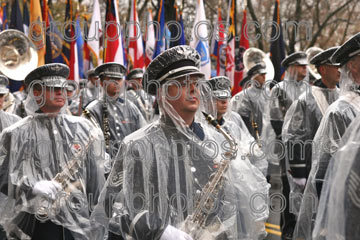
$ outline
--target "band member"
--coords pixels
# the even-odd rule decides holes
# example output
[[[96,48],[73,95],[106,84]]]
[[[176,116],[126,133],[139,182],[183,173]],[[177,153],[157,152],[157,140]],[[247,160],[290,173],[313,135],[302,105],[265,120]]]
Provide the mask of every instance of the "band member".
[[[217,120],[220,126],[221,126],[227,131],[231,134],[239,141],[238,145],[242,147],[244,152],[249,152],[249,159],[253,165],[257,167],[264,175],[266,175],[268,163],[265,157],[259,157],[263,155],[263,154],[259,148],[259,145],[251,135],[248,130],[244,122],[239,115],[235,112],[230,109],[232,109],[229,103],[231,96],[231,84],[230,79],[224,76],[220,76],[211,78],[208,82],[211,88],[211,92],[213,97],[213,102],[216,106],[215,111],[212,115],[217,116]]]
[[[317,195],[314,181],[313,174],[309,175],[312,163],[312,145],[314,137],[319,127],[321,120],[327,109],[332,103],[338,99],[339,94],[339,90],[336,86],[340,79],[340,72],[338,72],[339,65],[331,63],[330,59],[332,55],[339,47],[333,47],[319,53],[313,57],[310,61],[317,69],[321,77],[321,79],[314,82],[310,92],[306,94],[302,94],[299,99],[292,104],[285,117],[283,133],[282,137],[284,141],[287,155],[286,154],[287,165],[291,174],[288,174],[291,191],[294,196],[294,212],[299,213],[297,224],[294,233],[294,238],[304,237],[311,239],[312,223],[312,219],[315,220],[315,213],[312,218],[311,216],[316,211],[312,207],[313,205],[308,206],[310,202],[314,203]],[[303,193],[305,187],[305,192],[304,197],[299,193]],[[299,207],[300,202],[303,206]]]
[[[146,125],[146,121],[137,107],[130,101],[124,98],[125,89],[124,82],[124,75],[126,71],[125,67],[117,63],[105,63],[105,64],[98,66],[95,70],[96,75],[99,76],[101,85],[104,91],[103,98],[100,100],[94,100],[86,107],[84,115],[101,128],[104,134],[107,149],[107,153],[112,157],[116,155],[120,144],[124,137]]]
[[[67,110],[68,114],[76,116],[80,116],[82,112],[80,106],[81,102],[80,104],[79,89],[79,85],[74,82],[76,81],[70,82],[69,80],[67,87],[66,86],[66,91],[68,106]]]
[[[96,99],[99,99],[102,94],[102,88],[100,85],[100,81],[98,77],[95,72],[95,69],[90,69],[87,73],[88,82],[86,84],[85,88],[81,89],[80,94],[80,99],[82,106],[83,109],[85,109],[88,104],[92,101]]]
[[[103,161],[104,157],[103,136],[100,130],[94,129],[90,122],[85,119],[65,114],[66,104],[66,93],[65,89],[70,68],[62,64],[48,64],[37,68],[28,74],[25,80],[28,93],[26,104],[29,116],[21,120],[4,130],[1,135],[0,162],[0,190],[6,196],[5,207],[0,210],[1,217],[0,222],[3,225],[9,239],[37,239],[41,240],[50,239],[102,239],[103,234],[94,222],[89,221],[90,210],[97,202],[100,191],[104,183]]]
[[[4,75],[0,75],[0,132],[7,127],[20,120],[21,118],[13,114],[5,112],[3,109],[3,107],[5,99],[6,94],[10,93],[9,92],[9,90],[7,87],[8,83],[8,79]]]
[[[358,238],[360,220],[359,216],[360,212],[359,197],[360,175],[359,171],[360,167],[359,150],[360,143],[359,132],[359,115],[351,123],[346,130],[339,143],[337,152],[333,154],[325,176],[318,208],[312,234],[310,239],[341,239],[354,240]]]
[[[276,156],[281,169],[282,189],[282,193],[285,198],[287,203],[289,203],[290,188],[287,175],[284,148],[278,146],[283,146],[282,137],[282,133],[284,120],[286,113],[293,102],[298,99],[301,94],[305,92],[309,92],[310,85],[308,84],[307,57],[304,52],[295,52],[283,60],[281,64],[286,70],[284,80],[274,86],[271,91],[269,99],[267,102],[266,111],[264,119],[264,124],[267,128],[263,128],[263,134],[265,137],[266,145],[270,147],[272,142],[278,142],[272,146],[275,146],[271,155]],[[291,239],[296,222],[295,215],[290,212],[290,204],[286,204],[286,208],[281,214],[281,221],[282,239]],[[270,133],[272,129],[275,134],[275,138],[272,138]]]
[[[311,176],[314,176],[315,191],[320,198],[321,203],[324,192],[326,192],[325,198],[328,197],[328,192],[322,190],[323,184],[327,182],[329,178],[325,179],[328,169],[329,164],[334,160],[341,160],[338,158],[331,159],[336,153],[343,135],[348,127],[360,113],[360,93],[359,89],[360,81],[359,69],[360,63],[360,55],[358,54],[360,47],[360,33],[357,33],[347,41],[335,52],[331,58],[332,62],[340,64],[340,88],[339,99],[334,102],[327,110],[324,115],[314,139],[315,146],[312,153],[312,161]],[[319,229],[314,228],[314,231],[318,237],[323,230],[324,220],[328,218],[321,211],[328,209],[326,206],[320,209],[319,205],[319,211],[316,217],[319,225]],[[350,234],[357,232],[354,228],[352,233],[347,232],[346,239],[351,239]],[[343,175],[342,180],[350,176]],[[342,219],[341,226],[346,220]],[[349,205],[349,210],[354,208]],[[328,204],[324,198],[324,203]],[[335,173],[333,168],[331,172]],[[349,226],[349,229],[353,227]],[[344,173],[349,174],[349,172]]]
[[[248,161],[241,151],[237,151],[236,144],[228,134],[219,132],[205,120],[203,113],[199,112],[203,92],[199,89],[208,86],[200,70],[200,56],[196,50],[184,45],[171,48],[157,56],[149,65],[145,73],[148,77],[143,79],[143,85],[149,94],[158,95],[160,111],[160,119],[126,137],[119,151],[97,207],[94,212],[94,218],[105,225],[110,230],[109,239],[119,239],[128,235],[136,239],[157,239],[166,240],[175,239],[182,240],[189,239],[256,239],[264,233],[264,221],[268,215],[267,207],[261,196],[256,202],[249,199],[257,194],[267,196],[269,186],[261,172]],[[226,151],[220,147],[225,135],[228,140]],[[209,95],[205,101],[211,101],[213,96]],[[214,153],[214,148],[219,149],[218,153]],[[217,177],[209,177],[214,173]],[[220,182],[213,179],[223,179]],[[206,230],[202,231],[202,224]]]
[[[153,105],[154,105],[155,98],[144,91],[142,85],[143,74],[143,70],[141,69],[133,69],[127,76],[127,80],[128,88],[127,95],[128,99],[134,103],[142,113],[144,118],[149,122],[152,120],[154,113]]]
[[[243,88],[246,88],[234,96],[231,101],[232,109],[240,115],[245,123],[249,131],[255,139],[259,139],[260,138],[263,126],[263,114],[267,99],[266,98],[266,90],[264,85],[265,81],[266,67],[264,63],[258,63],[251,68],[247,73],[245,78],[240,82]]]

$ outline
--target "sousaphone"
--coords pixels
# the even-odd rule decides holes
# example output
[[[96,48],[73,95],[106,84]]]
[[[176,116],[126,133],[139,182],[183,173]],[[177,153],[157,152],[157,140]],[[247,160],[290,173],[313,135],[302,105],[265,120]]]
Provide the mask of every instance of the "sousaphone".
[[[23,33],[14,29],[11,29],[0,32],[0,72],[9,78],[13,80],[20,81],[24,80],[28,73],[29,73],[37,67],[38,63],[38,57],[37,50],[35,46],[29,38]]]
[[[254,66],[259,63],[264,63],[266,67],[266,74],[265,79],[266,81],[273,80],[274,80],[274,77],[275,73],[273,65],[270,58],[268,54],[266,54],[261,50],[257,48],[249,48],[244,52],[243,59],[244,65],[244,69],[246,72],[248,71]]]

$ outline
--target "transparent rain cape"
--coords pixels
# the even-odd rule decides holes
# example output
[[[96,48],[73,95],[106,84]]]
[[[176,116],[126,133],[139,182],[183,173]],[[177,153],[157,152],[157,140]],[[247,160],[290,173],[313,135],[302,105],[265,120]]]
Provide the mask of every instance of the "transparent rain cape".
[[[1,144],[0,153],[0,174],[1,192],[7,197],[2,203],[4,207],[0,209],[0,223],[9,235],[19,239],[31,239],[36,221],[50,221],[55,224],[69,229],[75,239],[101,239],[103,234],[99,229],[96,223],[89,220],[90,212],[97,200],[104,183],[103,162],[104,158],[103,137],[101,132],[93,128],[90,122],[85,119],[64,114],[65,104],[59,114],[49,114],[41,113],[31,91],[26,100],[26,110],[29,116],[8,127],[1,133],[0,140]],[[36,183],[43,180],[50,181],[56,181],[64,188],[56,194],[55,200],[42,196],[34,194],[33,188]]]
[[[2,110],[0,110],[0,132],[7,127],[20,120],[21,118],[16,115],[5,112]]]
[[[284,147],[283,143],[281,139],[281,133],[282,127],[277,134],[273,127],[273,122],[283,122],[287,111],[290,107],[293,101],[297,100],[302,93],[309,91],[310,87],[308,80],[308,72],[304,79],[298,82],[296,81],[297,75],[294,76],[289,73],[290,72],[286,70],[284,80],[278,83],[271,89],[270,96],[266,94],[266,104],[264,108],[263,117],[263,126],[261,135],[264,142],[263,144],[266,148],[267,158],[269,162],[275,165],[279,165],[281,160],[284,156]]]
[[[258,127],[259,134],[263,133],[262,132],[263,126],[263,115],[264,109],[270,96],[269,90],[270,91],[268,84],[266,84],[261,88],[256,87],[259,83],[253,79],[251,82],[252,83],[250,87],[243,90],[234,96],[233,96],[231,100],[232,110],[236,112],[241,116],[248,117],[250,121],[254,120],[257,123]],[[248,129],[253,129],[253,126],[248,126]],[[255,133],[252,131],[250,131],[254,137]]]
[[[113,169],[101,194],[100,201],[92,216],[97,221],[103,224],[109,231],[123,236],[130,235],[135,239],[159,239],[166,226],[169,224],[179,228],[188,215],[192,214],[196,205],[196,200],[203,186],[209,181],[209,176],[214,172],[227,146],[224,137],[206,122],[200,111],[209,110],[211,95],[205,96],[206,91],[201,91],[203,104],[196,115],[194,123],[188,127],[166,98],[166,82],[160,90],[160,119],[130,135],[125,138],[116,158]],[[244,151],[239,150],[236,159],[231,161],[229,169],[225,174],[226,179],[223,188],[219,189],[219,197],[215,199],[216,205],[209,214],[206,226],[214,226],[212,236],[225,236],[229,239],[255,239],[260,235],[265,235],[264,222],[268,216],[268,209],[266,203],[269,186],[261,172],[249,162]]]
[[[360,233],[359,231],[360,197],[359,191],[360,177],[360,162],[359,155],[360,140],[359,117],[357,117],[348,128],[340,142],[338,150],[333,156],[330,162],[325,178],[325,182],[322,189],[319,205],[314,228],[312,235],[312,239],[326,239],[331,240],[340,239],[344,239],[348,240],[357,239]]]
[[[294,236],[299,239],[311,239],[311,233],[314,226],[320,192],[323,185],[326,181],[325,176],[331,159],[338,149],[341,138],[350,124],[360,112],[360,98],[358,88],[354,83],[346,65],[341,68],[340,83],[340,91],[338,100],[329,106],[322,119],[317,132],[313,140],[312,151],[312,165],[303,196],[303,200],[301,204],[297,224],[294,232]]]

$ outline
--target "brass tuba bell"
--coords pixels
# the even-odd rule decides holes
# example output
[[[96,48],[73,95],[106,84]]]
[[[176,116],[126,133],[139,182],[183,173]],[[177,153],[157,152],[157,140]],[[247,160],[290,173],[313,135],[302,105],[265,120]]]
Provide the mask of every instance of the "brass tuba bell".
[[[265,78],[268,82],[268,80],[273,80],[275,74],[274,67],[270,59],[269,54],[264,53],[263,51],[257,48],[249,48],[244,52],[243,56],[243,60],[245,69],[243,69],[247,72],[248,71],[254,66],[259,63],[264,63],[266,67],[266,74]]]
[[[38,63],[38,55],[35,46],[27,36],[23,33],[17,30],[11,29],[0,32],[0,72],[5,75],[9,78],[13,80],[20,81],[24,80],[28,73],[29,73],[37,67]]]

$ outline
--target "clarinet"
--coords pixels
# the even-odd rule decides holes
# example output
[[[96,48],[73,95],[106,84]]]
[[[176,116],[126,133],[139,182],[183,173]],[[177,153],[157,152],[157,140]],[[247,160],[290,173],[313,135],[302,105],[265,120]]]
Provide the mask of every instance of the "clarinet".
[[[225,179],[224,175],[229,167],[230,161],[236,158],[237,150],[237,145],[235,139],[231,135],[224,131],[218,123],[212,116],[208,114],[203,112],[204,115],[207,121],[217,129],[225,138],[229,142],[230,146],[230,150],[224,154],[225,158],[220,161],[217,171],[210,177],[210,181],[205,185],[201,192],[200,196],[197,201],[195,205],[195,209],[192,215],[190,215],[186,218],[184,223],[182,224],[181,229],[186,232],[195,239],[204,239],[208,240],[215,239],[210,232],[214,231],[210,229],[205,229],[205,224],[211,212],[215,204],[214,199],[217,199],[224,185]],[[216,228],[215,232],[219,231]]]
[[[252,127],[255,133],[255,136],[257,144],[260,148],[262,147],[260,143],[260,138],[259,134],[258,125],[255,121],[254,119],[253,112],[251,113],[252,117],[251,121]]]
[[[103,113],[102,117],[103,119],[103,128],[104,136],[106,147],[106,152],[109,153],[110,147],[110,129],[109,122],[107,104],[107,102],[106,99],[103,105],[103,109],[102,107]]]

